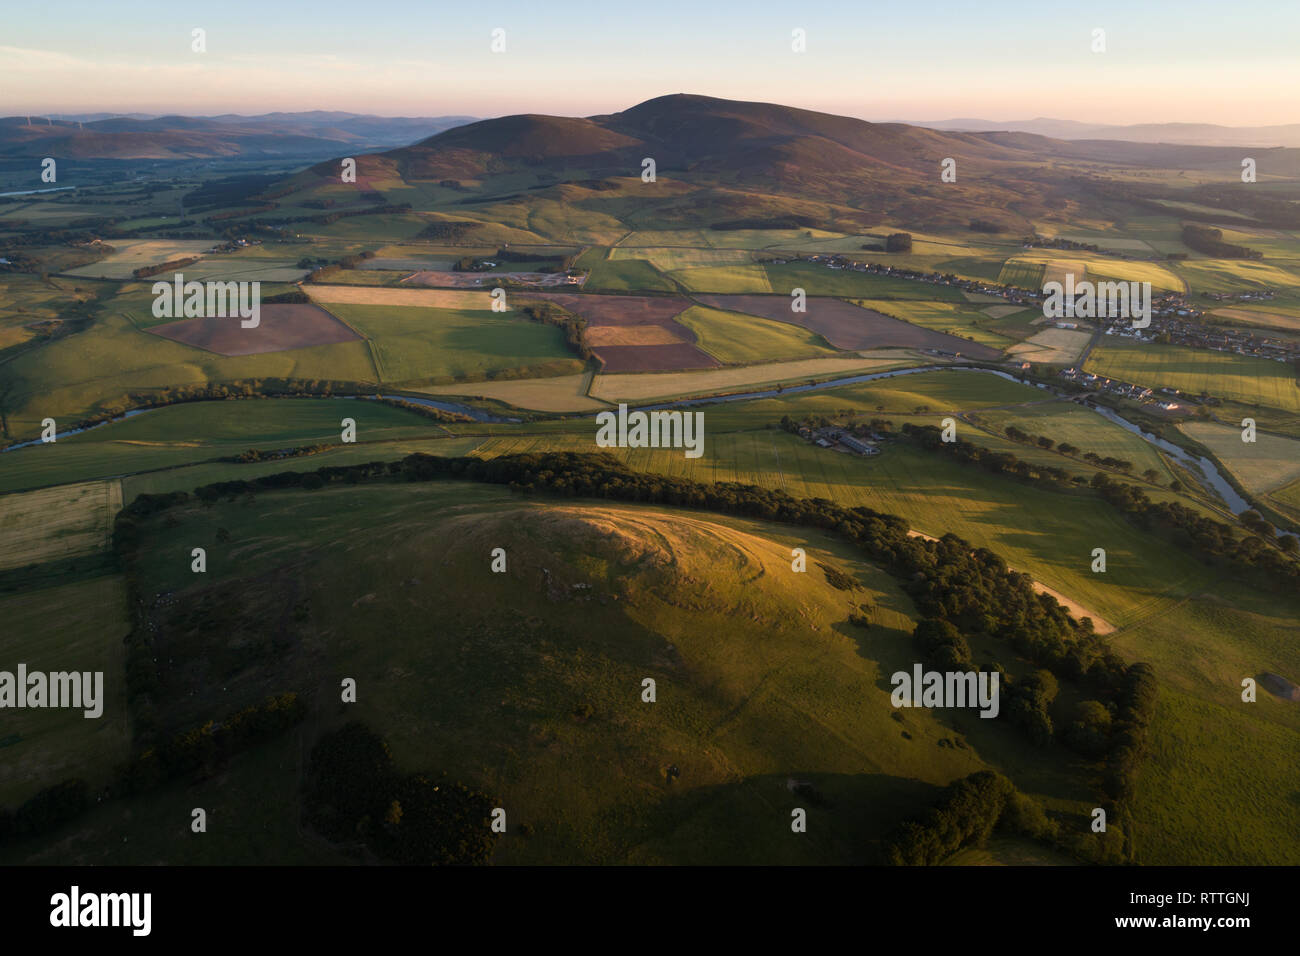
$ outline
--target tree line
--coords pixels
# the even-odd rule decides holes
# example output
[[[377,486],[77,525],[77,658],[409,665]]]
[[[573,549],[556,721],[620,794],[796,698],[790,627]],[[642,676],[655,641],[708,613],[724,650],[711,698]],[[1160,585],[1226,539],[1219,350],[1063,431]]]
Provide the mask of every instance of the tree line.
[[[1264,256],[1261,251],[1224,241],[1222,231],[1217,228],[1190,224],[1183,226],[1182,235],[1183,243],[1194,250],[1215,258],[1252,259],[1260,259]]]
[[[996,473],[1007,474],[1055,490],[1090,486],[1100,497],[1142,530],[1163,534],[1165,538],[1209,565],[1230,568],[1247,576],[1260,575],[1273,583],[1280,582],[1293,587],[1300,583],[1300,564],[1286,556],[1298,548],[1293,537],[1276,538],[1277,548],[1268,543],[1274,539],[1272,526],[1260,519],[1243,521],[1254,534],[1240,539],[1231,525],[1215,520],[1177,502],[1153,502],[1140,488],[1098,472],[1090,480],[1055,467],[1025,462],[1006,452],[995,452],[967,441],[942,442],[940,430],[934,426],[917,426],[907,422],[901,433],[919,446]]]

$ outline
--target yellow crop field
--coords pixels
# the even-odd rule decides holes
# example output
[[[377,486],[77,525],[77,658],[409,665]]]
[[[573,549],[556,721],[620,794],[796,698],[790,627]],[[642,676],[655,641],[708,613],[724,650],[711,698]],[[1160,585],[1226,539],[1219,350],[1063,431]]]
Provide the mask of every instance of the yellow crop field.
[[[433,396],[451,396],[494,400],[523,409],[551,412],[575,412],[601,409],[607,407],[606,403],[588,396],[587,392],[593,373],[587,372],[582,374],[528,379],[437,386],[417,389],[421,393]]]
[[[319,285],[307,285],[305,289],[314,302],[328,304],[366,305],[433,308],[478,311],[487,311],[491,309],[491,294],[486,291],[446,289],[410,289],[375,287]]]
[[[69,270],[68,275],[112,279],[131,279],[134,269],[161,264],[171,260],[199,256],[213,247],[215,240],[198,240],[114,239],[109,243],[114,251],[107,257],[93,264]]]
[[[912,353],[889,349],[878,353],[860,353],[859,357],[819,358],[710,370],[657,373],[625,373],[598,376],[592,388],[592,395],[609,402],[634,401],[690,395],[702,395],[782,383],[797,383],[836,376],[881,371],[916,364],[919,358]]]

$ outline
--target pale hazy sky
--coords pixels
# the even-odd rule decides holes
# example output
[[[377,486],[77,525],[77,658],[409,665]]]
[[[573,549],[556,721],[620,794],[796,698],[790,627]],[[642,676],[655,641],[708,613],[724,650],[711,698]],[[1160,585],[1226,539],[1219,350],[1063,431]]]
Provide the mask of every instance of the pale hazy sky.
[[[148,0],[69,2],[10,3],[0,30],[0,115],[99,112],[258,113],[279,110],[331,109],[392,115],[499,115],[521,112],[585,115],[617,111],[654,96],[682,92],[774,102],[872,119],[937,120],[958,117],[1015,120],[1042,116],[1102,123],[1199,122],[1246,125],[1300,122],[1300,2],[1296,0],[1127,0],[1120,2],[998,0],[874,2],[675,0],[575,2],[462,2],[246,0],[183,3]],[[193,28],[206,30],[206,53],[191,51]],[[490,51],[492,29],[505,29],[505,53]],[[806,30],[807,52],[791,51],[792,30]],[[1095,28],[1105,30],[1106,52],[1091,52]]]

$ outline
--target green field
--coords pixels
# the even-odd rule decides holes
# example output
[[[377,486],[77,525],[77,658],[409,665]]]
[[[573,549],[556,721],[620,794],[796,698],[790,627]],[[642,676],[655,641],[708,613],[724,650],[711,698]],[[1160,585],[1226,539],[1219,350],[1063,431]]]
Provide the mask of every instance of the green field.
[[[1150,735],[1149,754],[1142,771],[1135,800],[1139,852],[1147,862],[1172,861],[1189,864],[1220,864],[1226,859],[1264,865],[1295,864],[1295,843],[1282,834],[1300,827],[1300,809],[1293,798],[1294,756],[1300,743],[1300,716],[1294,703],[1281,701],[1261,689],[1256,704],[1245,704],[1240,699],[1242,678],[1265,671],[1295,675],[1297,664],[1293,602],[1283,595],[1268,595],[1220,581],[1214,594],[1191,599],[1113,640],[1125,656],[1152,661],[1164,686]],[[1240,789],[1232,781],[1252,779],[1252,787]]]
[[[1248,405],[1266,406],[1289,412],[1300,411],[1300,391],[1295,373],[1289,366],[1278,362],[1230,353],[1166,345],[1106,339],[1088,358],[1085,369],[1100,375],[1153,388],[1167,387],[1197,395],[1203,393]]]
[[[952,287],[846,270],[831,270],[823,264],[798,261],[781,264],[763,264],[770,290],[753,290],[780,292],[788,295],[794,288],[803,288],[808,296],[823,295],[851,298],[905,299],[964,302],[960,291]]]
[[[691,292],[728,294],[755,293],[766,293],[776,291],[771,284],[769,275],[762,266],[754,264],[711,266],[680,270],[667,274]]]
[[[590,269],[590,274],[584,288],[594,291],[628,292],[641,291],[674,291],[675,287],[672,282],[657,271],[651,263],[643,259],[631,258],[608,259],[609,250],[604,247],[593,247],[578,258],[575,264],[576,269]]]
[[[369,340],[381,383],[434,384],[494,377],[530,377],[578,373],[583,364],[571,355],[558,328],[524,319],[514,314],[480,311],[357,305],[330,303],[330,311]]]
[[[701,306],[692,306],[676,317],[677,321],[695,333],[700,348],[727,364],[741,364],[777,360],[841,355],[819,335],[803,328],[758,317]]]
[[[1022,258],[1011,258],[1004,263],[996,279],[999,283],[1025,289],[1038,289],[1043,286],[1045,267],[1042,261],[1033,261]]]
[[[654,268],[662,272],[752,263],[752,256],[747,250],[732,248],[668,247],[630,247],[622,245],[611,248],[609,258],[612,262],[627,259],[648,261]]]
[[[75,280],[50,278],[45,280],[33,275],[0,273],[0,358],[5,349],[22,344],[37,336],[39,332],[29,327],[36,324],[58,322],[62,313],[76,303],[90,301],[97,290],[81,288]]]
[[[1228,259],[1195,259],[1177,263],[1174,268],[1186,281],[1189,288],[1195,292],[1234,292],[1255,289],[1293,289],[1300,284],[1300,270],[1267,261]]]
[[[12,437],[37,437],[42,419],[50,416],[63,427],[92,413],[124,408],[126,396],[171,386],[272,378],[336,381],[374,382],[376,377],[366,342],[359,341],[243,356],[226,357],[176,343],[141,330],[130,317],[116,311],[110,299],[90,329],[43,345],[41,349],[20,354],[4,366],[6,383],[12,388],[8,417]]]
[[[1289,510],[1293,515],[1300,516],[1300,481],[1296,481],[1273,492],[1270,496],[1271,500]]]
[[[113,520],[122,504],[122,490],[119,480],[85,482],[14,495],[0,495],[0,571],[23,566],[67,559],[105,551],[109,547]]]
[[[213,240],[162,240],[140,239],[114,239],[110,244],[113,250],[108,256],[91,265],[68,270],[71,276],[126,280],[132,278],[133,271],[139,268],[153,266],[169,261],[202,255],[215,244]]]
[[[267,450],[318,444],[338,444],[341,440],[341,420],[348,416],[356,422],[356,450],[373,447],[370,443],[409,438],[446,436],[447,432],[435,422],[418,414],[373,402],[338,399],[261,399],[180,404],[154,410],[50,443],[18,449],[0,455],[0,492],[68,483],[82,479],[176,467],[220,457],[232,457],[252,448]],[[279,471],[300,467],[298,462],[282,461]],[[225,465],[225,469],[244,470],[252,465]],[[383,457],[372,450],[371,457]]]
[[[1300,477],[1300,441],[1257,431],[1255,441],[1249,443],[1242,440],[1243,428],[1204,422],[1188,422],[1179,426],[1181,431],[1208,448],[1227,468],[1248,491],[1254,494],[1264,494],[1279,489]]]
[[[1079,455],[1090,452],[1103,458],[1110,457],[1133,462],[1132,474],[1137,477],[1150,468],[1159,474],[1158,482],[1166,485],[1175,477],[1155,447],[1127,430],[1096,413],[1073,403],[1054,403],[1011,411],[997,410],[978,413],[978,422],[1001,435],[1008,425],[1013,425],[1032,435],[1048,437],[1057,444],[1068,443],[1080,449]],[[1017,457],[1031,458],[1032,450],[1028,445],[1016,445]],[[1069,461],[1055,455],[1057,466],[1066,467]],[[1098,469],[1085,464],[1090,475]]]
[[[485,440],[477,437],[442,437],[400,439],[377,443],[339,446],[309,457],[287,460],[273,460],[250,463],[212,462],[208,461],[137,474],[123,479],[123,499],[128,503],[142,493],[159,494],[177,491],[192,492],[195,488],[216,482],[250,479],[290,471],[312,470],[323,467],[363,464],[375,461],[393,461],[415,453],[455,457],[469,454]]]
[[[87,719],[82,709],[40,709],[6,710],[0,752],[0,807],[14,807],[44,787],[71,777],[81,777],[96,787],[107,783],[116,765],[128,757],[130,736],[123,675],[125,667],[126,590],[120,575],[104,575],[49,587],[25,588],[17,593],[0,592],[0,617],[5,622],[0,634],[1,669],[12,672],[18,663],[25,663],[30,671],[102,672],[102,716]]]

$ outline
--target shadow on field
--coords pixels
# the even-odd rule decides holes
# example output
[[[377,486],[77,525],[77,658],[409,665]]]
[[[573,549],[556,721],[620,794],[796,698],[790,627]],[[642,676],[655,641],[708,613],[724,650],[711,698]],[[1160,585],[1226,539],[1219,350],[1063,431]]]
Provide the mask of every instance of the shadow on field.
[[[1051,800],[1074,801],[1088,800],[1092,789],[1088,780],[1097,770],[1088,761],[1059,745],[1035,747],[1023,729],[1010,721],[1002,698],[997,718],[980,717],[979,709],[893,708],[888,699],[894,690],[892,675],[900,671],[910,674],[922,659],[911,635],[895,629],[873,626],[864,629],[844,623],[835,629],[855,642],[860,655],[879,664],[875,684],[890,709],[900,735],[917,747],[969,750],[974,758],[1009,777],[1021,791]],[[1010,646],[992,639],[970,640],[979,669],[988,671],[996,660],[1013,676],[1031,673],[1037,668],[1016,654]]]
[[[695,788],[667,796],[649,812],[643,824],[646,837],[629,855],[629,863],[656,862],[697,865],[840,865],[884,863],[879,841],[905,819],[919,814],[934,804],[943,788],[919,781],[881,774],[833,774],[792,772],[751,777],[741,782]],[[806,810],[806,833],[792,831],[792,811]]]

